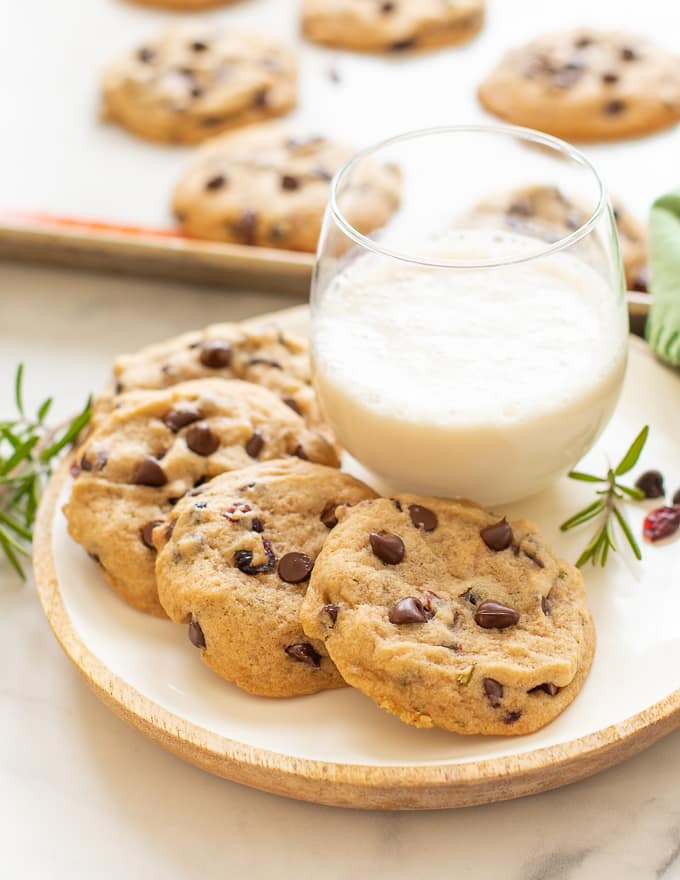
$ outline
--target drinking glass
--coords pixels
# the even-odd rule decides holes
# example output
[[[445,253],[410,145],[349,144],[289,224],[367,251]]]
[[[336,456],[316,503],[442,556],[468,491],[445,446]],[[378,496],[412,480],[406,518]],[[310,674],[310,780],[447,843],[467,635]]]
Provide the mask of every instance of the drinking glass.
[[[571,145],[536,131],[506,126],[471,125],[431,129],[405,133],[359,152],[334,178],[319,244],[311,297],[314,377],[323,410],[342,447],[391,489],[452,497],[467,497],[484,504],[506,503],[534,494],[568,471],[594,444],[615,408],[625,372],[628,323],[623,277],[615,220],[601,180],[591,163]],[[381,198],[376,170],[383,163],[399,170],[400,204],[382,228],[360,232],[347,218],[356,216],[359,199]]]

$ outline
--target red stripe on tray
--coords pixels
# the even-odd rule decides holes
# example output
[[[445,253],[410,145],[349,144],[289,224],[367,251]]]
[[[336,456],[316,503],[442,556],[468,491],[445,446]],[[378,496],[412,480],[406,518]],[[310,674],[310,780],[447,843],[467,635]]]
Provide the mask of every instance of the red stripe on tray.
[[[109,232],[134,237],[185,238],[179,229],[160,229],[100,221],[67,216],[63,216],[42,212],[0,211],[0,222],[4,221],[19,222],[26,225],[55,226],[94,232]]]

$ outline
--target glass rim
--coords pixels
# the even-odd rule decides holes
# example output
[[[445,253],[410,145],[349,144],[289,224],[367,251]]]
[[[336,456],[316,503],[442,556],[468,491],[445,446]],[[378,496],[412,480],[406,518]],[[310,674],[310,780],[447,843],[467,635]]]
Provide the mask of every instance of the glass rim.
[[[336,223],[346,236],[368,251],[405,262],[426,267],[441,268],[480,269],[508,266],[527,262],[557,253],[570,247],[588,235],[600,219],[608,204],[608,200],[602,179],[592,162],[579,150],[569,143],[546,133],[525,127],[499,124],[460,124],[414,129],[388,138],[364,148],[356,153],[342,165],[333,178],[330,189],[329,208]],[[499,135],[548,147],[579,165],[591,174],[597,185],[598,196],[596,205],[589,217],[576,229],[554,242],[546,242],[544,247],[538,251],[508,259],[497,259],[471,261],[434,259],[421,257],[388,248],[358,231],[345,216],[338,203],[338,189],[343,179],[357,164],[383,149],[402,142],[436,135],[474,133]]]

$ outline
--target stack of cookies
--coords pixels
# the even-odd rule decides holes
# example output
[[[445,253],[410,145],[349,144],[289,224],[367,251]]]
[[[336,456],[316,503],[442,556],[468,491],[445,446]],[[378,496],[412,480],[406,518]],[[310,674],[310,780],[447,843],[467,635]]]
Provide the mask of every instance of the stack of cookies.
[[[92,427],[72,459],[73,488],[65,509],[70,534],[87,551],[110,586],[132,607],[188,627],[187,653],[193,649],[220,676],[253,694],[285,698],[351,685],[409,724],[472,734],[522,734],[538,729],[559,714],[577,695],[592,662],[594,634],[580,572],[554,556],[530,522],[505,520],[471,503],[408,495],[382,499],[368,486],[339,469],[339,457],[311,386],[307,344],[278,328],[222,324],[179,337],[118,359],[110,388],[98,398]]]

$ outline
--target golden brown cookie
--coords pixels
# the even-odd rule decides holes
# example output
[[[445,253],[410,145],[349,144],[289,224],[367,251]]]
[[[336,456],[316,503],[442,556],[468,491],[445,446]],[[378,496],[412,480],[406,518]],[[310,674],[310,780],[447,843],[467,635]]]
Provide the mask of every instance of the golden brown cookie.
[[[324,642],[345,681],[371,697],[383,709],[418,727],[440,727],[463,734],[517,735],[535,731],[559,715],[577,695],[591,665],[594,648],[594,631],[580,571],[555,557],[530,522],[519,520],[510,523],[470,503],[407,495],[370,501],[337,513],[340,522],[330,534],[316,562],[300,617],[307,636]]]
[[[193,143],[202,141],[226,130],[286,113],[295,106],[297,95],[297,66],[292,50],[274,38],[258,34],[247,34],[200,25],[184,25],[168,30],[126,54],[108,67],[104,74],[102,90],[102,116],[145,138],[176,143]]]
[[[301,695],[345,685],[320,641],[306,638],[299,621],[300,607],[314,562],[335,520],[335,507],[352,504],[376,496],[368,487],[341,471],[294,459],[265,463],[218,477],[190,497],[180,501],[171,516],[169,529],[155,531],[154,538],[159,551],[156,566],[160,599],[168,615],[177,623],[189,624],[189,639],[201,652],[202,660],[219,675],[254,694],[277,697]]]
[[[174,212],[185,233],[198,238],[313,252],[316,247],[333,175],[352,155],[353,151],[318,135],[300,135],[281,125],[273,124],[227,134],[209,142],[199,150],[176,187],[173,202]],[[360,165],[350,191],[343,195],[343,210],[346,218],[358,231],[367,234],[383,226],[399,205],[400,179],[398,169],[373,162]]]
[[[541,37],[522,47],[511,50],[479,88],[479,98],[487,110],[513,123],[545,131],[568,140],[594,141],[615,139],[647,134],[677,123],[680,119],[680,58],[663,50],[637,35],[615,32],[601,32],[585,28]]]
[[[153,529],[164,522],[174,505],[186,494],[220,473],[244,468],[257,461],[294,455],[334,467],[339,463],[334,449],[318,434],[307,429],[302,418],[267,389],[249,383],[213,378],[181,383],[167,389],[129,392],[118,399],[116,409],[103,419],[79,449],[73,468],[75,479],[65,511],[70,535],[98,562],[107,581],[128,604],[143,611],[162,616],[154,574],[155,555],[152,542]]]
[[[467,216],[474,225],[500,225],[521,234],[539,238],[549,242],[555,242],[577,229],[588,220],[589,214],[583,207],[567,197],[559,188],[545,185],[523,187],[483,201]],[[626,280],[628,289],[639,291],[646,290],[647,280],[647,237],[645,227],[627,209],[619,199],[612,199],[614,217],[617,225]]]
[[[485,5],[484,0],[374,0],[303,0],[301,16],[302,32],[308,39],[322,44],[345,49],[373,52],[396,52],[415,49],[430,49],[466,42],[478,33],[484,23]]]

